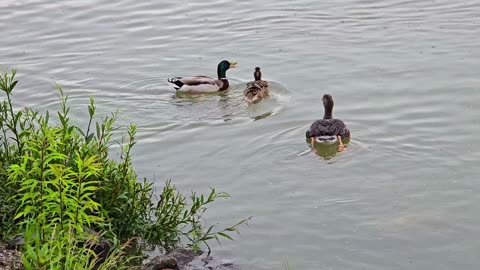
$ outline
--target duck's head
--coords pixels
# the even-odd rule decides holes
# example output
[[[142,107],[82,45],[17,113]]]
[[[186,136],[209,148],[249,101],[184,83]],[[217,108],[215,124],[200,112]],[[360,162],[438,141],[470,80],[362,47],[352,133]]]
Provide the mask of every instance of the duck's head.
[[[231,68],[235,68],[237,63],[236,61],[230,62],[226,60],[222,60],[218,65],[217,70],[217,72],[219,79],[224,78],[226,78],[226,71]]]
[[[260,69],[260,67],[255,67],[254,77],[256,81],[259,80],[261,80],[261,76],[262,76]]]
[[[322,100],[324,107],[325,110],[324,119],[328,119],[332,118],[332,114],[334,103],[332,96],[329,94],[325,94],[322,99]]]

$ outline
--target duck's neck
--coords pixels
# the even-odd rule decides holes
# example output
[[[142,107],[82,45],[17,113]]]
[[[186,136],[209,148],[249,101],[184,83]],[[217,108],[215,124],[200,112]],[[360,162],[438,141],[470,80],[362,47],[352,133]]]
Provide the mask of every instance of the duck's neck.
[[[227,90],[225,89],[229,88],[229,83],[227,79],[225,78],[219,78],[223,83],[220,89],[218,90],[220,91]]]
[[[333,106],[325,106],[325,110],[323,119],[332,119],[332,116]]]
[[[254,73],[254,77],[256,81],[261,80],[262,75],[260,71],[255,71]]]
[[[218,67],[217,70],[218,79],[226,79],[226,70],[220,67]]]

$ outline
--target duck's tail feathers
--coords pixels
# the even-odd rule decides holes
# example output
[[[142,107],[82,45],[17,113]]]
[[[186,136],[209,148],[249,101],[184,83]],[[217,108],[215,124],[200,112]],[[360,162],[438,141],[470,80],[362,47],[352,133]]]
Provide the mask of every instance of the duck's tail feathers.
[[[332,144],[337,142],[337,137],[333,135],[325,135],[323,136],[316,136],[315,138],[316,142],[324,144]]]
[[[180,77],[175,77],[167,79],[168,84],[173,88],[176,90],[179,90],[184,84],[180,79],[182,78]]]
[[[258,101],[259,100],[259,96],[258,95],[261,90],[259,87],[252,85],[251,85],[244,91],[245,101],[249,103],[254,103]]]
[[[245,96],[245,98],[244,98],[247,103],[255,103],[257,102],[259,98],[255,95],[248,95],[250,96]]]

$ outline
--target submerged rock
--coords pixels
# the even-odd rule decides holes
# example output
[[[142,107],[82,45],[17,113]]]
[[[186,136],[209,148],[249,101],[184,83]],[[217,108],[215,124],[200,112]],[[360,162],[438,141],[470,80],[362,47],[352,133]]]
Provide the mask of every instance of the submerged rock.
[[[220,261],[222,260],[215,259],[209,256],[201,256],[196,258],[184,269],[187,270],[240,270],[240,267],[231,263]]]
[[[240,267],[231,263],[216,259],[209,256],[202,252],[198,252],[190,249],[177,249],[165,255],[157,256],[144,265],[143,270],[165,270],[169,269],[176,270],[240,270]]]

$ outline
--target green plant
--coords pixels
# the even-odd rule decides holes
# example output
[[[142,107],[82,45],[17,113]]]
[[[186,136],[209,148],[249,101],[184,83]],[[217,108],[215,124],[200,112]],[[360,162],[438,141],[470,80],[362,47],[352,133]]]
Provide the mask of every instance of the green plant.
[[[3,239],[11,237],[18,232],[14,220],[15,211],[20,202],[10,199],[16,192],[19,186],[11,186],[7,185],[8,181],[8,175],[7,171],[10,165],[20,160],[20,154],[23,150],[23,142],[22,138],[25,133],[18,130],[22,127],[27,127],[28,121],[20,119],[26,115],[32,116],[31,111],[27,110],[21,111],[14,113],[12,106],[12,92],[18,82],[15,80],[16,70],[13,69],[10,76],[6,70],[0,72],[0,89],[6,94],[6,98],[0,104],[0,191],[0,237]]]
[[[216,232],[213,226],[207,227],[202,216],[209,205],[217,199],[228,198],[228,194],[212,189],[208,196],[193,194],[188,198],[184,196],[168,181],[163,190],[158,203],[154,204],[153,184],[144,179],[139,182],[132,165],[132,150],[135,144],[136,126],[132,124],[121,142],[122,149],[119,160],[112,159],[109,154],[117,113],[101,118],[98,122],[94,120],[96,111],[94,100],[90,98],[88,125],[85,130],[71,123],[69,113],[68,98],[58,86],[60,106],[55,119],[51,119],[49,111],[42,115],[28,108],[15,112],[12,106],[12,94],[17,83],[14,69],[10,75],[5,71],[0,73],[0,88],[7,96],[0,104],[0,220],[0,239],[5,239],[17,233],[23,234],[26,240],[22,260],[27,269],[104,269],[119,268],[132,257],[122,252],[133,239],[142,238],[150,245],[160,245],[169,250],[181,246],[184,239],[188,242],[184,245],[197,249],[204,243],[209,250],[208,240],[224,238],[232,239],[230,232],[236,232],[239,225],[246,223],[248,219]],[[92,230],[116,243],[127,243],[111,250],[105,259],[99,260],[90,247],[99,239],[90,235]]]
[[[219,242],[219,237],[234,240],[229,234],[231,232],[238,232],[238,227],[242,224],[246,224],[250,218],[242,220],[236,224],[218,231],[214,231],[214,226],[211,226],[206,229],[202,216],[207,209],[208,205],[216,200],[221,198],[225,199],[230,197],[226,192],[217,192],[215,188],[212,188],[208,196],[198,195],[194,192],[190,196],[190,203],[187,203],[187,198],[181,194],[171,182],[167,181],[160,196],[160,199],[153,211],[154,218],[152,223],[147,231],[146,239],[151,243],[158,244],[168,250],[172,249],[178,246],[183,236],[189,240],[188,246],[198,250],[202,242],[208,249],[208,255],[211,251],[207,241],[214,239]]]
[[[85,228],[103,222],[103,217],[100,213],[100,204],[93,199],[99,184],[98,177],[102,166],[96,155],[85,151],[80,145],[81,138],[69,124],[65,97],[62,101],[62,112],[58,113],[61,125],[50,125],[48,112],[43,116],[36,118],[33,127],[23,135],[26,139],[24,144],[25,152],[21,157],[21,162],[11,165],[9,171],[9,184],[20,187],[18,194],[11,198],[21,200],[15,218],[21,220],[19,224],[25,233],[25,251],[22,257],[22,261],[26,269],[91,269],[91,263],[96,261],[96,256],[91,249],[78,245],[78,243],[86,241],[91,237],[84,232]]]
[[[144,236],[146,228],[149,222],[149,213],[151,205],[152,189],[152,184],[145,179],[141,182],[137,181],[137,176],[133,169],[131,161],[131,150],[135,144],[136,126],[130,125],[128,132],[128,139],[126,143],[121,143],[124,145],[120,156],[120,162],[110,160],[104,163],[102,174],[101,173],[102,188],[99,192],[97,197],[103,208],[108,215],[109,221],[112,225],[112,232],[124,239],[136,236]]]

